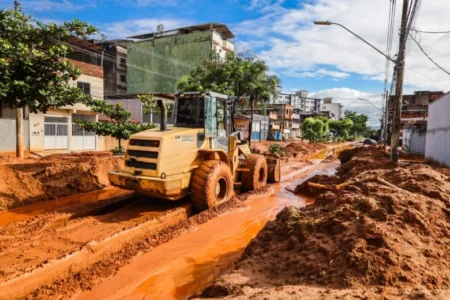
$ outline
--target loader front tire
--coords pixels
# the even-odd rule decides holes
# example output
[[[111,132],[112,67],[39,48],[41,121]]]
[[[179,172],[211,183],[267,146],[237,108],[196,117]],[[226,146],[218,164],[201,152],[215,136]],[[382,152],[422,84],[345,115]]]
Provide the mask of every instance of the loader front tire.
[[[192,203],[197,210],[202,211],[206,210],[214,206],[231,198],[233,194],[233,178],[229,166],[221,161],[213,160],[204,161],[193,173],[190,186]]]
[[[251,170],[247,172],[243,172],[241,177],[242,181],[242,190],[245,192],[262,188],[266,185],[268,176],[268,169],[267,162],[264,156],[256,154],[251,154],[246,157],[246,166]]]

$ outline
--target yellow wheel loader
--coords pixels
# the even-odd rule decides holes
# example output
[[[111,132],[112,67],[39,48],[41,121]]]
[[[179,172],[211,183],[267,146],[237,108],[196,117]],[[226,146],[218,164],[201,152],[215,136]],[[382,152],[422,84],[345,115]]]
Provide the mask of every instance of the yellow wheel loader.
[[[109,179],[112,185],[135,191],[137,195],[173,200],[177,200],[190,195],[193,205],[200,211],[208,209],[231,198],[234,193],[234,188],[240,186],[243,191],[255,190],[265,186],[267,182],[280,182],[280,163],[279,158],[273,155],[267,156],[252,154],[248,146],[247,142],[239,140],[235,134],[231,134],[230,116],[233,112],[228,96],[212,92],[187,92],[177,94],[173,111],[174,127],[167,127],[167,110],[163,101],[157,100],[161,113],[160,128],[152,129],[137,133],[131,136],[126,150],[125,163],[124,169],[119,172],[109,172]]]

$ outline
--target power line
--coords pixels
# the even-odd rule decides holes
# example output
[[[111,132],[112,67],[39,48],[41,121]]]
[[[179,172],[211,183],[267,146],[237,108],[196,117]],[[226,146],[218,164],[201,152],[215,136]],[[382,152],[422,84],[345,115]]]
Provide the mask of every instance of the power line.
[[[429,56],[425,51],[418,41],[414,38],[412,34],[410,34],[410,35],[412,39],[423,53],[428,59],[432,62],[440,69],[449,75],[450,75],[450,72],[449,72],[442,67]]]
[[[419,33],[434,34],[445,34],[450,33],[450,31],[428,31],[420,30],[416,28],[412,28],[411,31],[414,31]]]

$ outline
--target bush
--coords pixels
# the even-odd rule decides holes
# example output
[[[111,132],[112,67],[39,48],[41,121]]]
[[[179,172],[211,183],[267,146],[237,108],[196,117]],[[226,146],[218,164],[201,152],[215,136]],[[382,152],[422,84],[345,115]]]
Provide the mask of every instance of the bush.
[[[122,147],[117,147],[111,150],[111,151],[114,156],[118,156],[126,154],[125,153],[124,148]]]
[[[352,136],[348,136],[350,137],[346,138],[346,141],[355,141],[356,139],[356,137]]]
[[[269,146],[269,152],[276,154],[281,156],[282,155],[284,154],[282,146],[279,144],[273,144]]]

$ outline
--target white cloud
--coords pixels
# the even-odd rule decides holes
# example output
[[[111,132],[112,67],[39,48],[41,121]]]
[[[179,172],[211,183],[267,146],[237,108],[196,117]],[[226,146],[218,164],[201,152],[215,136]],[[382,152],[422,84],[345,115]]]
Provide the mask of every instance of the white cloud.
[[[328,76],[332,77],[337,80],[342,79],[344,79],[350,76],[350,74],[343,72],[334,71],[325,69],[317,69],[319,70],[312,71],[308,71],[296,73],[284,73],[287,75],[294,77],[296,76],[301,77],[321,78],[325,76]]]
[[[333,99],[333,103],[341,103],[343,106],[343,110],[350,110],[355,111],[359,113],[367,115],[369,117],[368,126],[375,127],[380,127],[380,110],[378,110],[382,108],[384,101],[382,95],[380,94],[364,92],[353,89],[347,88],[330,88],[332,89],[327,89],[309,93],[308,97],[319,97],[317,98],[332,97]],[[359,99],[359,98],[368,100],[379,109],[376,108],[367,102]]]
[[[192,21],[185,19],[157,18],[149,18],[145,19],[141,19],[122,21],[120,22],[106,23],[98,25],[101,31],[106,35],[108,39],[123,38],[135,35],[147,33],[155,32],[159,24],[163,24],[166,31],[167,30],[174,29],[192,24]]]
[[[336,72],[361,74],[362,78],[379,81],[381,91],[384,78],[385,58],[345,30],[337,26],[313,26],[313,20],[330,20],[344,25],[383,51],[386,47],[386,41],[389,1],[357,0],[319,0],[290,9],[282,8],[277,1],[261,0],[251,2],[251,7],[260,11],[264,16],[251,20],[247,20],[235,26],[234,30],[238,36],[246,37],[252,40],[255,45],[257,41],[265,42],[266,46],[258,54],[269,63],[270,67],[280,73],[295,74],[300,77],[306,72],[316,72],[328,65]],[[428,60],[411,40],[406,62],[405,83],[417,89],[450,90],[450,77],[435,66]],[[450,6],[450,0],[440,0],[422,4],[415,27],[426,30],[450,30],[450,21],[446,15]],[[450,71],[450,63],[447,52],[450,45],[450,40],[444,35],[421,34],[421,43],[428,54],[446,69]],[[393,57],[397,48],[398,31],[401,5],[398,3],[394,33]],[[280,8],[267,10],[267,6]]]

